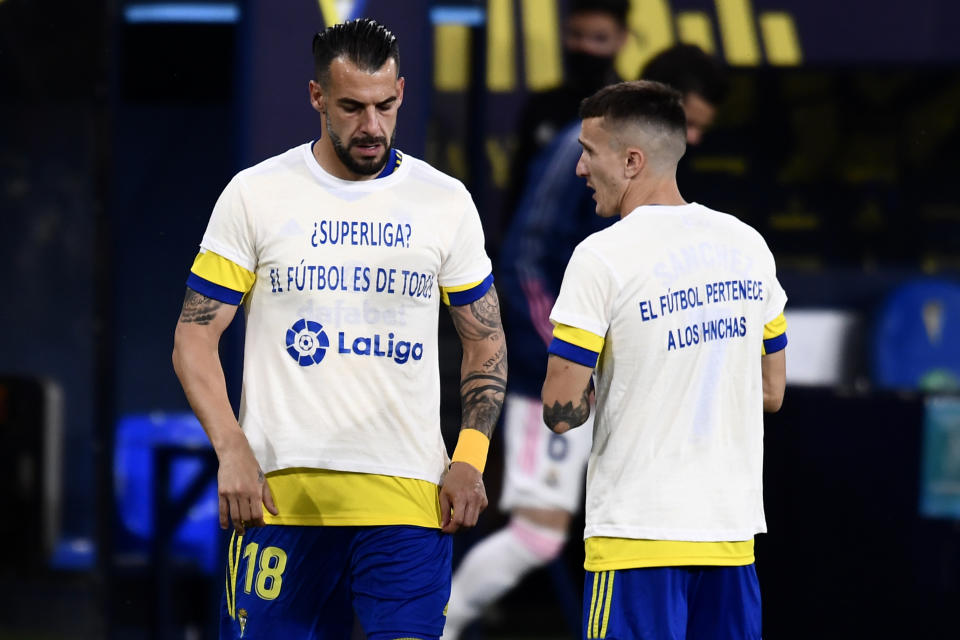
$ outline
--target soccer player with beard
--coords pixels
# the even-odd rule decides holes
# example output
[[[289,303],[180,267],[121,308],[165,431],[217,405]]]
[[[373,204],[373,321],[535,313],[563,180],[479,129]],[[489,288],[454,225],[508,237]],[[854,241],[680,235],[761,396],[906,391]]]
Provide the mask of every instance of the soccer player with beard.
[[[370,639],[439,638],[450,588],[451,532],[473,525],[487,503],[482,478],[489,439],[502,406],[506,375],[506,346],[478,213],[464,185],[392,147],[404,87],[395,35],[370,19],[331,26],[314,37],[315,79],[309,82],[310,101],[322,118],[322,136],[237,174],[218,199],[187,282],[187,292],[175,334],[174,365],[187,396],[219,456],[220,526],[232,526],[220,637],[350,638],[354,610]],[[450,463],[440,432],[437,315],[441,300],[448,305],[462,343],[462,431]],[[230,409],[218,354],[218,341],[242,303],[246,317],[243,393],[238,421]]]

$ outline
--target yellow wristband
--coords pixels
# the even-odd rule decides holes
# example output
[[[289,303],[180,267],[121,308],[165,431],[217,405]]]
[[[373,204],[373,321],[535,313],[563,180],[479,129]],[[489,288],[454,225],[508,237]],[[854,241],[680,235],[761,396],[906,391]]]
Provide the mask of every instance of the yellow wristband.
[[[484,469],[490,442],[488,437],[477,429],[461,429],[456,447],[451,460],[453,462],[465,462],[473,466],[482,473]]]

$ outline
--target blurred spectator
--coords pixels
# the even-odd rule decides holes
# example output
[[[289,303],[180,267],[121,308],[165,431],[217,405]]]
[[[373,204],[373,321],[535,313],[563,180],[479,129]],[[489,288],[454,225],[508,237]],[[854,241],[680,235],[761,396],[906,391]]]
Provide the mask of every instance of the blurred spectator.
[[[673,87],[683,94],[683,103],[687,124],[687,145],[694,146],[699,145],[706,130],[713,124],[718,106],[725,99],[728,89],[728,83],[726,71],[722,63],[695,45],[689,44],[679,44],[664,50],[651,59],[640,74],[643,79],[657,81]]]
[[[576,118],[580,102],[600,88],[619,80],[614,67],[615,58],[627,40],[627,26],[628,0],[572,0],[563,25],[563,45],[564,83],[557,88],[531,95],[521,112],[518,130],[518,146],[512,160],[511,181],[508,188],[501,228],[506,230],[526,185],[526,177],[530,164],[538,153],[549,144],[561,129]]]

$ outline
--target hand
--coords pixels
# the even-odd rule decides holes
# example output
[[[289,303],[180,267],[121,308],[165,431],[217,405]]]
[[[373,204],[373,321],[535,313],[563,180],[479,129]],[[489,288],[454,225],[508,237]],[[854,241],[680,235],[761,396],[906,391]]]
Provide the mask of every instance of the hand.
[[[218,476],[219,520],[222,529],[227,529],[231,521],[237,533],[243,535],[247,526],[264,526],[262,505],[274,516],[279,513],[274,503],[271,491],[248,443],[243,439],[221,454]]]
[[[479,515],[488,505],[481,472],[466,462],[453,462],[443,480],[439,495],[442,520],[440,529],[445,533],[453,533],[462,527],[472,527],[476,525]]]

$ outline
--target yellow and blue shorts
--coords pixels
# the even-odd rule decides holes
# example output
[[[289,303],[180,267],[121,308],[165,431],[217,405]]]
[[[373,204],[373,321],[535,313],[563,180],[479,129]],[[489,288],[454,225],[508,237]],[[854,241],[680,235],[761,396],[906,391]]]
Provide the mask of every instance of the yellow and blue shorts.
[[[355,612],[369,640],[436,639],[442,634],[451,581],[451,537],[437,529],[412,526],[304,526],[272,525],[247,530],[243,536],[233,533],[228,549],[226,588],[221,612],[220,639],[306,638],[350,640]]]
[[[679,638],[690,640],[759,640],[761,636],[761,603],[759,586],[754,564],[742,566],[696,566],[639,568],[596,572],[586,571],[584,590],[582,636],[584,640],[673,640]]]

